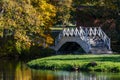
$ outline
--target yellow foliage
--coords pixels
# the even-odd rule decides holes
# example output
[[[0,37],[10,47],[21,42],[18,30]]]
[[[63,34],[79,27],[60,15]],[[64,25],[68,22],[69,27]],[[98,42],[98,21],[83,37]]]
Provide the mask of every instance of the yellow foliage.
[[[41,22],[42,26],[49,26],[45,24],[48,23],[49,25],[49,22],[53,16],[54,18],[56,14],[56,10],[54,6],[46,2],[48,1],[44,0],[31,0],[33,4],[34,2],[34,5],[33,5],[36,9],[39,13],[40,12],[39,18],[40,17],[41,18]]]
[[[52,37],[50,35],[46,35],[46,43],[51,44],[53,44],[53,40],[54,41]]]
[[[55,7],[52,5],[48,3],[47,4],[47,0],[2,0],[0,3],[2,7],[3,13],[1,17],[0,15],[0,29],[1,27],[0,31],[2,31],[4,28],[14,30],[14,38],[16,41],[16,46],[20,46],[18,48],[22,47],[23,48],[27,48],[25,47],[29,48],[31,45],[32,44],[37,43],[37,41],[41,42],[40,45],[42,42],[43,41],[35,40],[37,36],[39,40],[40,38],[40,37],[44,35],[44,31],[47,29],[48,31],[49,29],[52,24],[51,22],[53,17],[55,17],[56,11]],[[47,40],[45,42],[49,44],[51,44],[53,43],[53,39],[52,39],[49,34],[49,36],[48,36],[43,37]]]

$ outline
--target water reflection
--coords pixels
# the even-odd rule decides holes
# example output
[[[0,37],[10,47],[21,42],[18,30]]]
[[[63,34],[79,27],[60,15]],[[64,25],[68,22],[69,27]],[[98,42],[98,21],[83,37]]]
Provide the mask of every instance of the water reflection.
[[[0,62],[0,80],[32,80],[31,75],[31,71],[24,63],[20,62],[10,61],[3,60],[1,61]]]
[[[120,80],[120,73],[94,73],[80,72],[76,72],[60,71],[51,71],[45,70],[47,71],[43,70],[45,71],[41,70],[36,70],[28,68],[25,64],[25,63],[22,62],[8,61],[5,60],[3,61],[4,60],[0,61],[0,80]]]
[[[88,73],[74,72],[60,71],[53,71],[55,72],[51,71],[43,71],[33,70],[33,74],[34,74],[32,78],[34,79],[32,80],[108,80],[109,79],[110,80],[109,76],[108,78],[106,74],[105,76],[103,73],[96,74],[98,73]]]

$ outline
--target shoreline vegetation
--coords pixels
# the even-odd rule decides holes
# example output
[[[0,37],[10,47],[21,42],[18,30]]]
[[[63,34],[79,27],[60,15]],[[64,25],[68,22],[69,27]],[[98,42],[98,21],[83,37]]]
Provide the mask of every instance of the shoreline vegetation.
[[[59,70],[74,71],[88,71],[103,72],[120,72],[120,55],[112,55],[114,54],[108,55],[110,54],[98,55],[91,54],[87,55],[59,55],[48,57],[43,58],[39,59],[36,59],[29,62],[26,64],[31,68],[35,69],[50,70]]]

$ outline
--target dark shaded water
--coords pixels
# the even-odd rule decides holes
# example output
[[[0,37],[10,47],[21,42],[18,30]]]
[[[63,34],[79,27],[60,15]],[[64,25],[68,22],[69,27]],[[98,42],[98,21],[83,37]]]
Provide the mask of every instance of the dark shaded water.
[[[76,72],[60,71],[51,71],[45,70],[47,71],[43,70],[45,71],[41,70],[37,70],[31,69],[28,67],[27,66],[25,63],[21,62],[8,61],[4,60],[0,60],[0,80],[120,80],[120,73],[94,73],[80,72]]]

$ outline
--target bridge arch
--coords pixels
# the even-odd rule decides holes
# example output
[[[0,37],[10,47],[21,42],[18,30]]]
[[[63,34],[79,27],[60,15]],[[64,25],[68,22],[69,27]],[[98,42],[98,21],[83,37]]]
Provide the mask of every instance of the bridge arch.
[[[85,51],[84,51],[79,43],[71,41],[72,42],[65,42],[58,50],[59,53],[64,53],[69,54],[70,53],[74,54],[81,53],[85,53]]]
[[[67,42],[76,42],[78,44],[82,47],[84,51],[88,53],[89,52],[88,48],[89,48],[88,44],[86,44],[86,42],[81,40],[81,38],[79,37],[69,36],[67,37],[66,36],[62,37],[62,39],[58,42],[56,42],[57,44],[54,49],[56,51],[58,51],[62,45],[66,43]],[[83,45],[85,46],[82,46]]]

